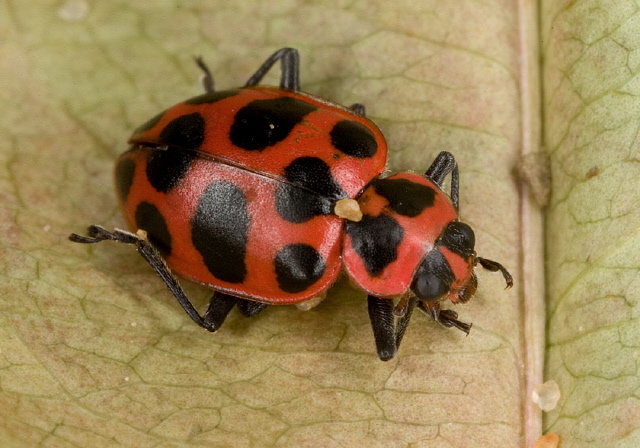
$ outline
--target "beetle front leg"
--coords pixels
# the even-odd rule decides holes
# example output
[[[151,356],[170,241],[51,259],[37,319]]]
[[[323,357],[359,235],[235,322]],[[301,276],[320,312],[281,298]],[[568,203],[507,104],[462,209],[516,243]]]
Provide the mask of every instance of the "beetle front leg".
[[[446,151],[442,151],[438,155],[429,168],[425,173],[425,176],[430,179],[442,188],[445,177],[450,173],[452,175],[451,179],[450,196],[452,203],[457,211],[459,208],[459,172],[456,160],[452,154]]]
[[[457,320],[458,313],[452,310],[445,309],[441,309],[439,301],[430,302],[420,301],[417,305],[419,309],[430,317],[435,321],[448,328],[454,327],[462,331],[468,335],[472,326],[473,325]]]
[[[215,331],[220,327],[216,325],[217,319],[202,317],[187,297],[177,279],[172,273],[158,250],[146,239],[146,235],[141,231],[137,234],[118,229],[111,233],[101,226],[93,225],[87,228],[88,237],[75,234],[70,234],[69,239],[74,242],[88,244],[98,243],[102,241],[109,240],[136,246],[137,250],[153,269],[162,279],[191,319],[200,326],[210,331]]]
[[[368,297],[368,309],[373,332],[379,358],[384,361],[388,361],[394,357],[402,340],[411,317],[416,302],[414,298],[408,299],[399,316],[393,303],[393,300],[388,298],[381,298],[370,295]],[[399,318],[396,324],[396,317],[400,317]]]
[[[368,295],[368,309],[377,349],[378,356],[381,360],[386,361],[391,359],[395,356],[397,349],[395,335],[395,318],[393,312],[393,303],[391,300]]]

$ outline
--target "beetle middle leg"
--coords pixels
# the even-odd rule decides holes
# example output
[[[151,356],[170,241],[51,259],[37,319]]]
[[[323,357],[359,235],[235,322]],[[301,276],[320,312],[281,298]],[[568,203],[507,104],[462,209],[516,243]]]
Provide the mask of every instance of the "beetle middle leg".
[[[208,67],[204,61],[202,57],[194,57],[195,61],[198,66],[204,73],[202,80],[202,85],[206,93],[211,93],[215,91],[215,86],[214,79]]]

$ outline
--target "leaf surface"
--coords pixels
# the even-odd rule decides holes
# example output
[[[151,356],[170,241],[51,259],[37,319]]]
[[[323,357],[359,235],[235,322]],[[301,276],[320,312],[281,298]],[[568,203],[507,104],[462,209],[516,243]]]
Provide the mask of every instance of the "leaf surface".
[[[640,11],[636,2],[585,0],[576,2],[543,1],[544,81],[545,139],[552,165],[553,187],[547,225],[549,315],[546,377],[558,382],[562,395],[559,405],[546,419],[546,431],[559,433],[563,447],[637,447],[640,443],[640,411],[638,363],[640,356],[640,325],[638,307],[640,296],[640,212],[640,143],[638,139],[640,103],[638,78],[640,41],[637,31],[640,24]]]

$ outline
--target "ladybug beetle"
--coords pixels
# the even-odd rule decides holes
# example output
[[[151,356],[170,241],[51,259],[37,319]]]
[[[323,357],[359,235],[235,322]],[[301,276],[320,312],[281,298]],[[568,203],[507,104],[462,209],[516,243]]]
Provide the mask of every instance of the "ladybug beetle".
[[[365,108],[357,103],[348,108],[299,91],[299,52],[285,47],[269,57],[242,88],[215,92],[212,75],[201,59],[195,59],[202,71],[205,93],[171,107],[137,128],[129,139],[130,147],[116,162],[115,183],[120,205],[132,233],[117,229],[112,232],[95,225],[88,227],[88,236],[69,235],[73,242],[92,243],[108,240],[133,245],[159,275],[194,322],[211,332],[217,331],[234,305],[246,317],[255,316],[268,305],[316,304],[344,268],[351,280],[368,294],[368,309],[379,358],[387,361],[395,356],[415,306],[442,325],[457,328],[468,334],[471,325],[458,320],[456,312],[439,307],[444,300],[465,303],[478,287],[474,267],[478,264],[491,271],[501,271],[509,288],[514,280],[501,264],[475,255],[473,229],[458,220],[458,167],[452,154],[442,151],[424,174],[402,173],[380,178],[388,158],[385,139],[376,125],[365,117]],[[215,290],[204,316],[195,309],[172,272]],[[264,76],[278,60],[281,65],[280,87],[258,86]],[[450,195],[443,191],[444,178],[451,173]]]

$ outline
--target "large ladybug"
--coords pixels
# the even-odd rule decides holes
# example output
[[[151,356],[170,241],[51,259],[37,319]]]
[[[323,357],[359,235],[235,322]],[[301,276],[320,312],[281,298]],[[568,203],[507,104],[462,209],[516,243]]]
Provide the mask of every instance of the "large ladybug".
[[[268,305],[313,304],[323,297],[343,267],[353,282],[368,294],[368,308],[380,360],[394,358],[415,306],[439,323],[469,333],[470,325],[457,320],[457,313],[439,307],[446,298],[455,303],[469,301],[478,286],[473,267],[478,264],[491,271],[501,271],[509,288],[513,278],[501,264],[476,256],[473,229],[458,220],[458,167],[452,154],[442,151],[424,175],[402,173],[382,178],[387,156],[386,141],[377,126],[366,117],[363,105],[342,106],[300,91],[298,51],[285,47],[271,55],[242,88],[215,92],[212,75],[201,59],[195,60],[204,72],[205,93],[165,110],[135,130],[129,141],[131,148],[118,159],[115,170],[116,191],[127,223],[134,233],[117,229],[112,233],[97,225],[88,227],[88,237],[72,234],[69,239],[83,244],[110,240],[133,245],[161,277],[190,317],[199,325],[212,332],[217,331],[235,305],[244,316],[253,317]],[[199,315],[171,271],[215,290],[206,313]],[[279,88],[257,85],[276,62],[281,61],[282,70]],[[450,196],[443,193],[443,180],[451,172]]]

